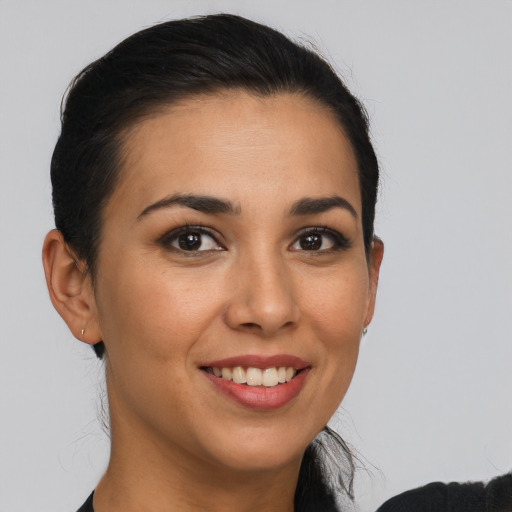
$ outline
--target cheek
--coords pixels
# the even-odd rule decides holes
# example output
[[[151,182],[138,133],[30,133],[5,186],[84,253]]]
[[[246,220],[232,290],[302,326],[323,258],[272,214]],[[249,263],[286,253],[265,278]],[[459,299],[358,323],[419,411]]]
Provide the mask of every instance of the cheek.
[[[190,378],[190,356],[197,348],[197,342],[217,310],[218,298],[208,290],[214,290],[213,283],[204,282],[206,276],[198,276],[194,280],[177,272],[170,273],[164,266],[136,264],[132,261],[117,260],[115,267],[104,273],[107,277],[98,284],[98,308],[100,315],[100,323],[108,355],[109,394],[112,402],[128,404],[129,409],[141,418],[149,418],[154,425],[178,425],[175,415],[190,399],[189,392],[193,387]]]
[[[122,344],[126,352],[137,351],[138,358],[141,354],[161,359],[171,359],[181,355],[189,349],[216,312],[219,299],[212,291],[218,288],[203,275],[196,275],[192,280],[189,274],[183,275],[178,272],[170,273],[164,268],[147,265],[119,264],[115,273],[111,271],[101,294],[101,323],[105,341],[114,351],[117,344]]]
[[[316,329],[324,334],[322,339],[333,341],[337,339],[340,343],[344,340],[348,340],[360,336],[368,304],[368,273],[365,265],[354,265],[355,268],[333,273],[325,277],[321,281],[313,278],[310,283],[306,284],[303,291],[304,297],[304,304],[303,309],[310,318]]]
[[[346,393],[354,372],[358,356],[360,341],[368,303],[368,274],[365,265],[358,265],[353,271],[334,274],[324,282],[324,287],[318,286],[309,288],[316,291],[308,294],[309,298],[304,308],[308,312],[310,325],[321,348],[318,352],[325,391],[325,398],[329,404],[328,408],[336,408]]]

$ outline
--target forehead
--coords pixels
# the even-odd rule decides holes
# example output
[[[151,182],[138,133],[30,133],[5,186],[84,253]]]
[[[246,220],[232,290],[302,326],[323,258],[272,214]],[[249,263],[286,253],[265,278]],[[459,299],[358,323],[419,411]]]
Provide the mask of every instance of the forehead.
[[[119,184],[113,196],[133,195],[135,190],[141,201],[152,201],[163,195],[176,192],[239,196],[240,200],[269,191],[269,185],[285,202],[288,191],[302,189],[300,193],[312,196],[352,193],[355,208],[360,208],[357,166],[352,148],[340,124],[330,110],[317,102],[301,95],[288,93],[262,97],[239,91],[229,91],[223,93],[191,98],[177,103],[136,124],[125,135],[122,150],[122,161]]]

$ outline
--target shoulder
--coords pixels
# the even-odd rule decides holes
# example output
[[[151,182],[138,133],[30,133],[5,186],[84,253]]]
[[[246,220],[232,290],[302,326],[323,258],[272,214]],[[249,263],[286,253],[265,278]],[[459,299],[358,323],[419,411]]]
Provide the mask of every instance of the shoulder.
[[[482,482],[458,483],[447,483],[435,482],[419,488],[407,491],[390,499],[381,506],[377,512],[429,512],[433,511],[442,512],[480,512],[484,511],[495,512],[501,512],[512,511],[512,472],[492,480],[486,484]]]

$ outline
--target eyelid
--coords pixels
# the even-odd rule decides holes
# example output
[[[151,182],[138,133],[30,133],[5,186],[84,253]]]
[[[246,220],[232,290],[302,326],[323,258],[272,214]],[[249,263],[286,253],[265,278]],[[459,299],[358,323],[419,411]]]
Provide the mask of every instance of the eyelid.
[[[292,242],[291,247],[297,243],[301,237],[310,234],[317,234],[329,236],[333,240],[334,246],[333,248],[314,251],[305,251],[303,252],[320,253],[326,253],[350,248],[351,244],[350,240],[345,235],[334,229],[324,226],[310,226],[300,230]]]
[[[194,251],[185,251],[171,245],[174,240],[181,235],[191,231],[196,232],[202,235],[206,235],[213,239],[217,245],[222,248],[217,250],[226,250],[225,245],[219,241],[219,236],[212,228],[199,224],[191,225],[187,224],[167,231],[157,239],[157,243],[167,249],[172,250],[178,253],[190,256],[196,255],[202,253],[212,252],[212,250]]]
[[[219,241],[220,233],[210,227],[199,224],[186,224],[167,231],[157,239],[157,243],[166,249],[189,256],[198,255],[202,253],[211,253],[212,249],[196,251],[186,251],[171,245],[180,235],[192,231],[210,237],[220,248],[213,251],[227,250],[226,246]],[[310,234],[317,234],[329,237],[333,243],[333,247],[314,251],[306,251],[313,253],[328,253],[350,248],[351,244],[350,240],[337,230],[324,226],[310,226],[303,228],[298,232],[290,245],[291,251],[300,251],[304,249],[293,249],[293,245],[297,243],[301,237]]]

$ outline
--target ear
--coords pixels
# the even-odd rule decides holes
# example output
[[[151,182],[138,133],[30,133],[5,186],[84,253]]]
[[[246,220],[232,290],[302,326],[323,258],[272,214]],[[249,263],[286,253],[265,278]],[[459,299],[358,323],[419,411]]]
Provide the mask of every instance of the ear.
[[[364,326],[365,327],[371,322],[374,313],[380,268],[384,253],[384,244],[379,238],[375,237],[371,245],[368,262],[369,278],[368,300],[367,311]]]
[[[86,270],[86,264],[78,260],[65,241],[60,231],[54,229],[46,235],[43,246],[42,257],[45,275],[50,298],[55,308],[66,323],[74,336],[81,341],[92,345],[102,340],[102,336],[97,317],[95,298],[90,275]]]

